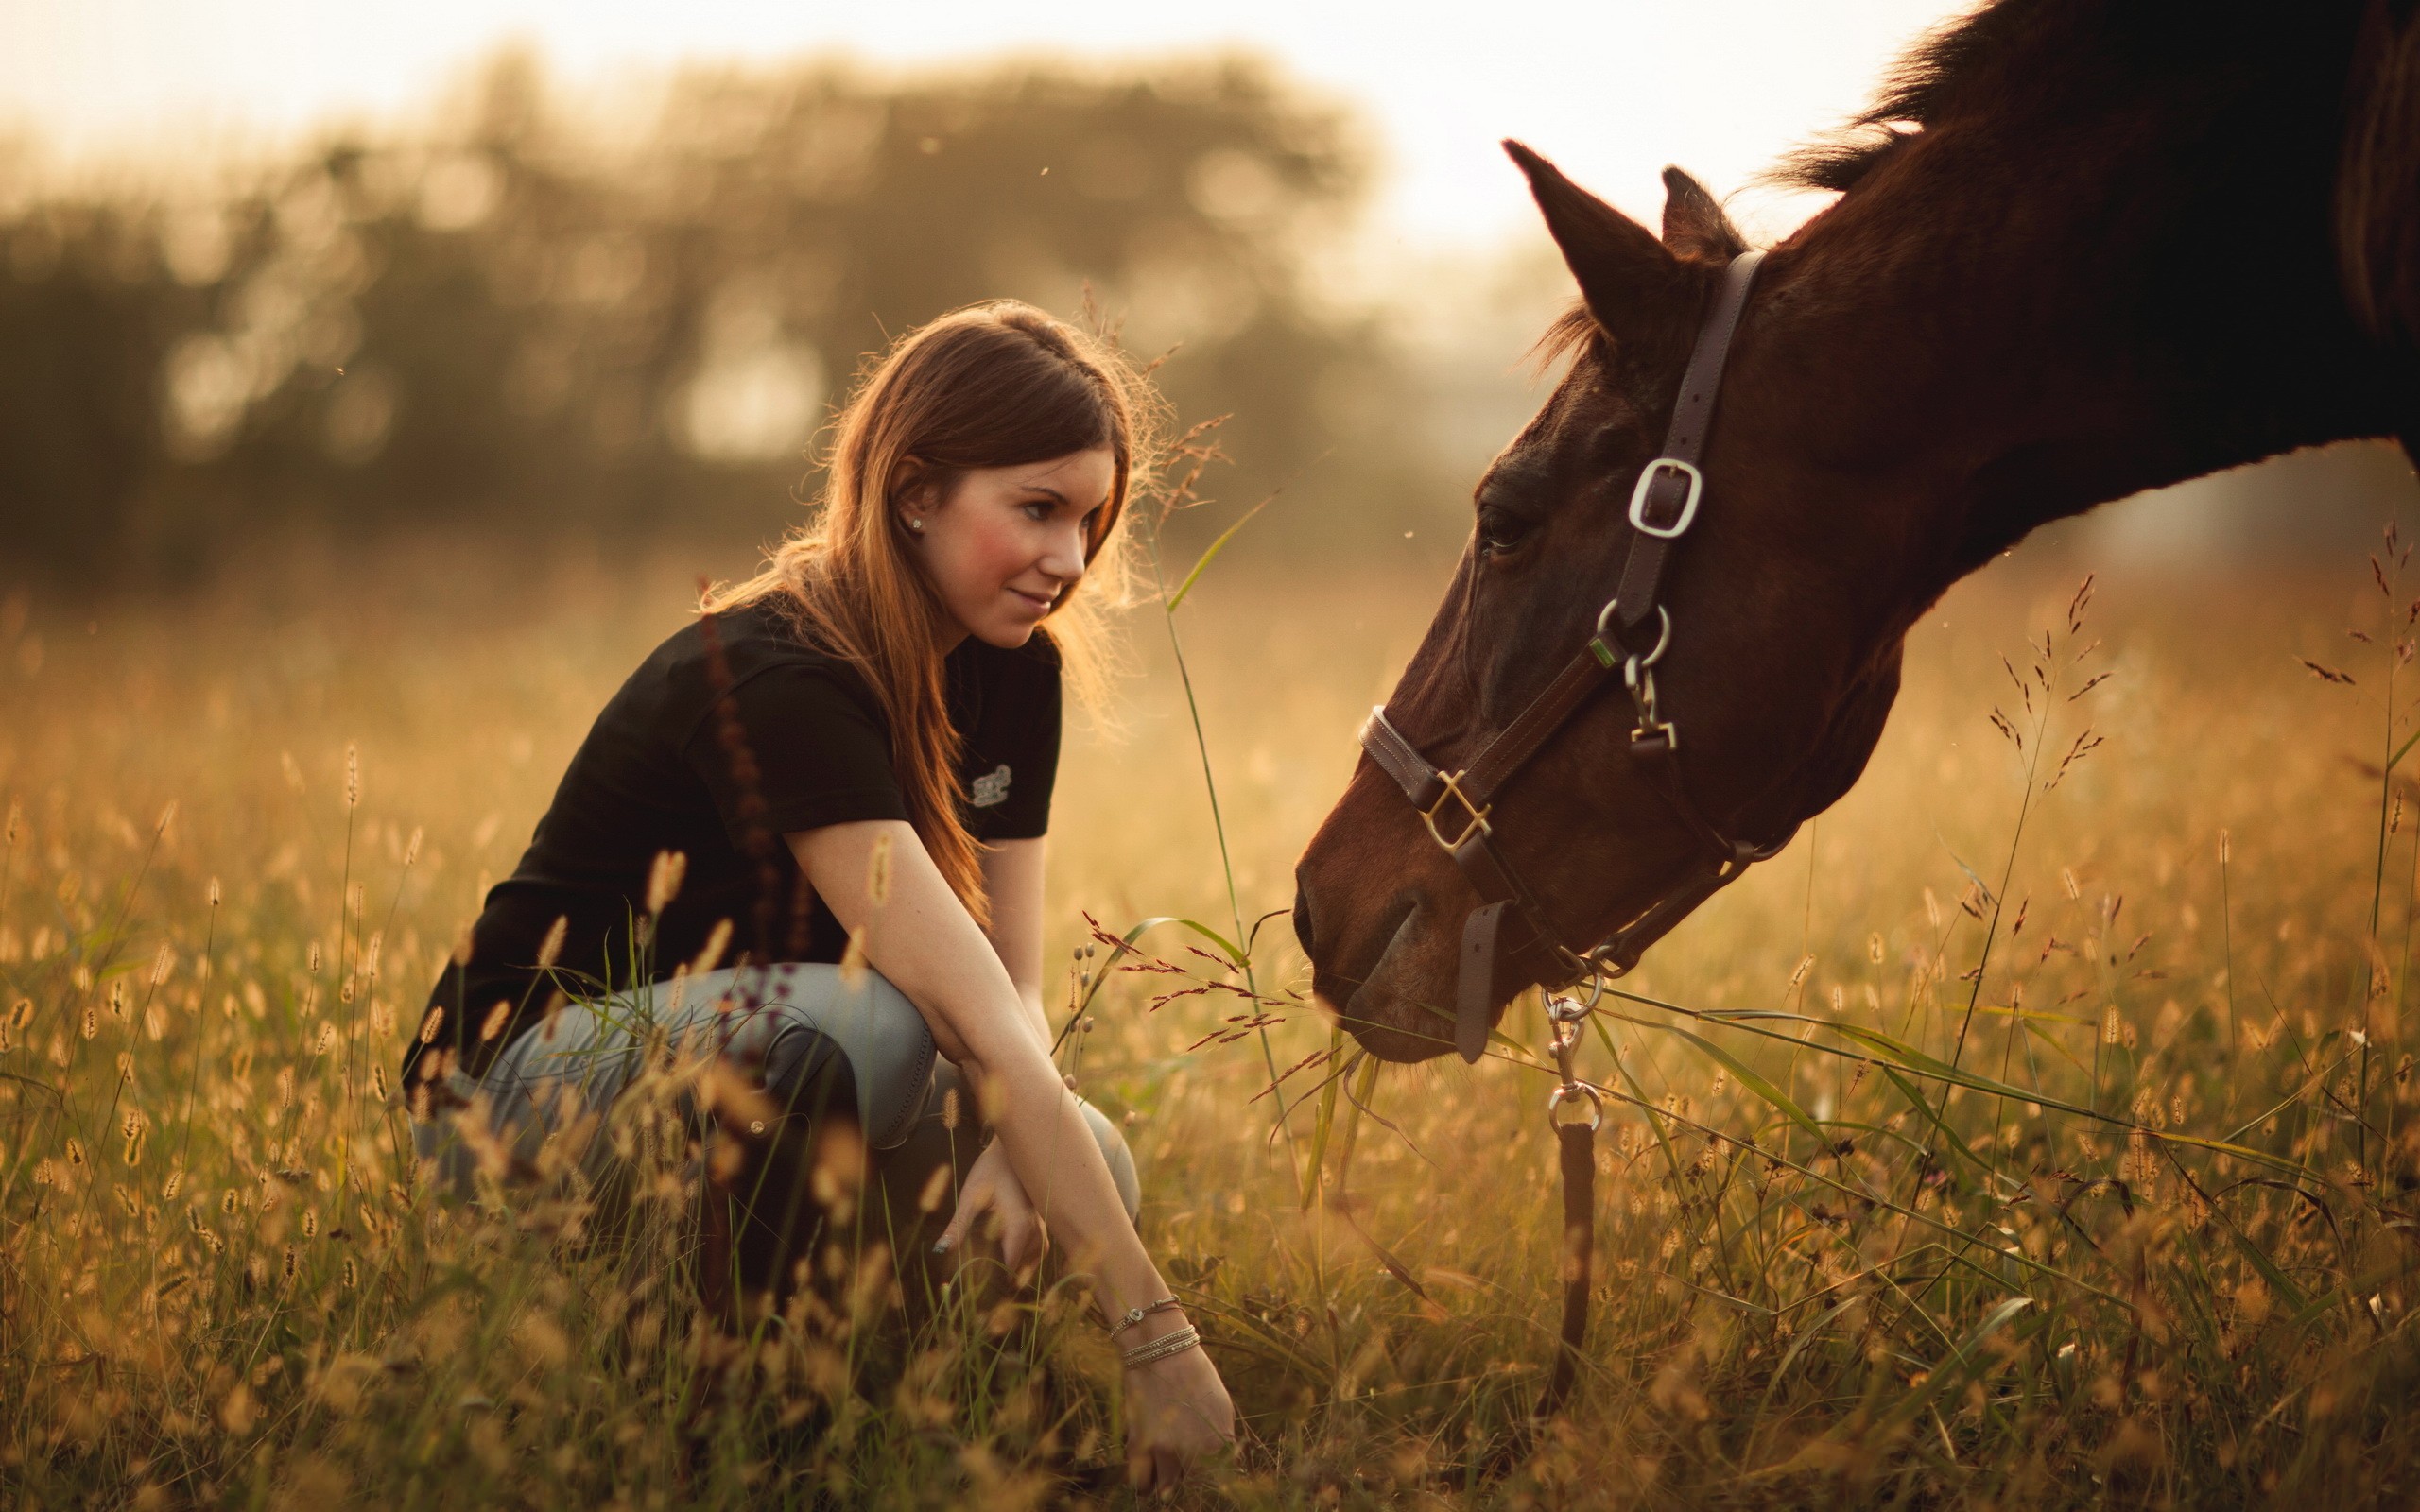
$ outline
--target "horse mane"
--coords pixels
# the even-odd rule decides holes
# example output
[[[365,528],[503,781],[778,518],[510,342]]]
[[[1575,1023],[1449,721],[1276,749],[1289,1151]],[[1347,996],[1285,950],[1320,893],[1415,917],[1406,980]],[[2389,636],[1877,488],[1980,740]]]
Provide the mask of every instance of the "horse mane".
[[[2245,56],[2265,45],[2268,34],[2311,21],[2295,9],[2232,3],[2152,4],[2140,0],[1989,0],[1926,39],[1891,66],[1873,103],[1838,134],[1784,157],[1766,180],[1788,186],[1844,193],[1864,181],[1925,130],[1955,115],[2056,109],[2050,95],[2151,89],[2221,55]],[[2334,190],[2335,234],[2347,305],[2374,335],[2408,349],[2420,348],[2420,0],[2367,0],[2360,8],[2343,88],[2344,138]]]
[[[1985,8],[1939,29],[1890,66],[1875,102],[1852,120],[1838,139],[1812,145],[1789,155],[1770,177],[1779,184],[1843,192],[1867,177],[1924,127],[1937,120],[1968,81],[2016,50],[2029,32],[2038,29],[2056,0],[1993,0]]]
[[[1991,110],[2042,110],[2059,96],[2132,94],[2189,74],[2215,57],[2252,55],[2310,22],[2296,7],[2253,4],[2240,0],[1987,0],[1980,8],[1928,36],[1889,68],[1877,98],[1833,139],[1805,147],[1782,160],[1771,180],[1790,186],[1844,192],[1865,179],[1922,130],[1957,113]],[[2371,10],[2409,13],[2412,0],[2372,0]]]

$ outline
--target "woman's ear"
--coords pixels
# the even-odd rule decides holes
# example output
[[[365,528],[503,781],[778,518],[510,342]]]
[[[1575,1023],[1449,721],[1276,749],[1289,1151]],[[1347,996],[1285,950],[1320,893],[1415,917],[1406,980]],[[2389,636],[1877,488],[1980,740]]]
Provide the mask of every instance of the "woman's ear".
[[[921,534],[925,525],[924,518],[938,506],[939,481],[934,470],[916,457],[903,457],[898,464],[890,486],[890,509],[910,532]]]
[[[902,457],[896,468],[890,489],[892,508],[904,516],[928,515],[942,508],[957,474],[914,457]]]

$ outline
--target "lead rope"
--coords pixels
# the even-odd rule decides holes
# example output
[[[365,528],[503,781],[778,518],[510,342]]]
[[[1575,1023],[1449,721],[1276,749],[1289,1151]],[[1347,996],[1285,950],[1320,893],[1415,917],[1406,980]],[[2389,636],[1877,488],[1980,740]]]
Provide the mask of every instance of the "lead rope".
[[[1558,994],[1547,996],[1544,1006],[1550,1025],[1549,1044],[1559,1074],[1559,1083],[1548,1095],[1547,1116],[1557,1141],[1564,1210],[1563,1307],[1555,1362],[1546,1385],[1529,1416],[1515,1425],[1482,1471],[1490,1480],[1507,1473],[1528,1457],[1539,1430],[1562,1410],[1577,1383],[1588,1325],[1593,1280],[1595,1143],[1603,1113],[1598,1091],[1575,1074],[1574,1065],[1582,1033],[1602,994],[1605,978],[1592,971],[1587,1002]],[[1564,1108],[1585,1104],[1584,1118],[1565,1118]]]
[[[1601,1122],[1601,1104],[1596,1090],[1575,1076],[1574,1063],[1582,1029],[1602,991],[1603,977],[1592,973],[1593,991],[1587,1004],[1564,995],[1548,995],[1545,1004],[1560,1081],[1548,1097],[1547,1118],[1557,1138],[1563,1194],[1564,1246],[1562,1321],[1555,1365],[1531,1416],[1533,1424],[1551,1418],[1563,1407],[1575,1383],[1588,1323],[1593,1274],[1595,1138]],[[1585,1118],[1566,1119],[1564,1108],[1585,1103]]]

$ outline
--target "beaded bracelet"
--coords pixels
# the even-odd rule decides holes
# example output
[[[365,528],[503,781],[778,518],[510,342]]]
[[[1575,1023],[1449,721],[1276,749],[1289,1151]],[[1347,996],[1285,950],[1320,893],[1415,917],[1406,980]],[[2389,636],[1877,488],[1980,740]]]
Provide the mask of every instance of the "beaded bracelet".
[[[1200,1346],[1201,1337],[1195,1327],[1189,1324],[1167,1334],[1124,1351],[1123,1362],[1126,1367],[1133,1368],[1184,1352]]]
[[[1181,1306],[1179,1299],[1172,1295],[1154,1301],[1132,1308],[1108,1326],[1108,1332],[1112,1336],[1141,1322],[1149,1315]]]

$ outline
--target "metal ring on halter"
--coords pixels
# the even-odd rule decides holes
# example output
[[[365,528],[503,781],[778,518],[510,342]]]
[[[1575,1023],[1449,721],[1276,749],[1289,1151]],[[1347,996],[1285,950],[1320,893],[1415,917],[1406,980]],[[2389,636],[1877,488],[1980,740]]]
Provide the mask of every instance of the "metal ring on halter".
[[[1604,984],[1627,976],[1634,968],[1622,965],[1612,958],[1613,944],[1609,943],[1594,949],[1581,959],[1597,978],[1600,994]]]
[[[1594,637],[1587,646],[1603,666],[1610,668],[1618,661],[1625,661],[1630,664],[1625,676],[1634,686],[1637,669],[1652,667],[1668,650],[1672,637],[1671,619],[1668,609],[1660,604],[1655,607],[1659,621],[1658,638],[1652,649],[1642,657],[1620,646],[1617,636],[1612,644],[1608,644],[1609,627],[1619,601],[1617,596],[1605,602],[1597,619]]]
[[[1602,1116],[1601,1101],[1594,1088],[1583,1082],[1574,1082],[1554,1088],[1549,1096],[1547,1110],[1550,1123],[1560,1125],[1559,1110],[1565,1102],[1585,1099],[1589,1109],[1585,1125],[1593,1131],[1600,1126]]]

